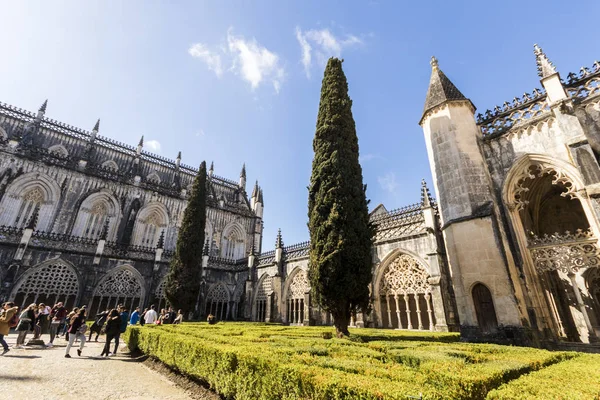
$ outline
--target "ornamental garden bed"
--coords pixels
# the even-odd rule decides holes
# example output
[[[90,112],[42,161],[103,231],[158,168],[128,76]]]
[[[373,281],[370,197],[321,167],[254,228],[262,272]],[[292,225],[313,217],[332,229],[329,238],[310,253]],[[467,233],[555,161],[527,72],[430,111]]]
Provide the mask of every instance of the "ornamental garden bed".
[[[457,334],[365,329],[352,329],[350,339],[329,338],[332,327],[291,327],[267,324],[226,322],[213,325],[202,323],[188,323],[177,325],[130,327],[124,336],[131,350],[138,349],[184,375],[205,382],[218,393],[227,398],[240,399],[406,399],[411,398],[436,399],[530,399],[536,398],[587,399],[600,393],[600,355],[588,355],[572,352],[552,352],[540,349],[483,344],[459,343]],[[554,377],[565,377],[565,371],[569,371],[567,386]]]

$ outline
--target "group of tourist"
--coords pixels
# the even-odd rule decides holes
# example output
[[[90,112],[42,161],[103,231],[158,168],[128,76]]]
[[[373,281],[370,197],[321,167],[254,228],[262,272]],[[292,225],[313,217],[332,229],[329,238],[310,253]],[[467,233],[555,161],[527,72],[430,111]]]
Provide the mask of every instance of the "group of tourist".
[[[183,322],[183,315],[180,309],[177,314],[170,308],[161,310],[160,315],[156,312],[154,304],[140,313],[140,309],[136,308],[130,315],[127,308],[122,304],[113,309],[103,311],[97,314],[89,329],[89,335],[86,339],[88,328],[86,321],[86,306],[76,307],[69,312],[61,301],[52,308],[43,303],[30,305],[19,312],[19,307],[12,302],[5,302],[0,313],[0,344],[3,348],[2,356],[11,350],[5,340],[5,338],[13,328],[17,334],[15,349],[23,348],[28,333],[33,332],[33,340],[41,340],[42,335],[48,333],[50,337],[47,347],[53,347],[54,340],[62,335],[67,342],[65,358],[71,358],[70,351],[75,343],[79,342],[77,353],[80,357],[87,341],[91,341],[94,333],[96,343],[100,334],[105,333],[107,338],[100,357],[116,355],[120,340],[120,335],[126,331],[128,325],[145,324],[177,324]],[[110,353],[110,345],[114,340],[114,351]]]

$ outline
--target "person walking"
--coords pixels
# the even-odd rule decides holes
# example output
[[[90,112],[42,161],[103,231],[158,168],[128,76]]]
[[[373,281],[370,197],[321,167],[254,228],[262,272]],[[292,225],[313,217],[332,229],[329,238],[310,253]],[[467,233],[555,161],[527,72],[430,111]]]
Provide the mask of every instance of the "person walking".
[[[121,320],[119,328],[119,333],[116,335],[115,340],[115,345],[113,355],[117,353],[120,340],[120,335],[126,331],[129,319],[129,314],[127,308],[123,305],[120,310],[120,316]]]
[[[140,326],[144,326],[145,322],[145,316],[149,309],[147,308],[146,307],[141,315],[139,322],[140,322]]]
[[[78,356],[81,356],[86,340],[86,334],[87,326],[85,323],[85,309],[81,309],[78,313],[71,318],[68,330],[69,336],[68,343],[66,349],[65,358],[71,358],[70,354],[70,350],[74,343],[77,338],[80,342],[79,349],[77,349]]]
[[[140,314],[139,316],[140,308],[138,307],[136,307],[134,311],[131,315],[129,322],[130,325],[136,325],[140,319]]]
[[[49,333],[49,323],[51,308],[43,303],[40,303],[39,306],[38,322],[41,329],[41,331],[40,336]]]
[[[97,313],[95,320],[90,328],[89,339],[87,340],[91,341],[93,332],[94,333],[96,333],[95,341],[97,342],[99,336],[106,321],[109,311],[110,310],[106,310],[102,312],[98,314]]]
[[[47,346],[52,348],[53,342],[55,338],[58,334],[60,327],[67,315],[67,311],[62,302],[58,302],[52,309],[50,315],[51,319],[50,328],[50,341]]]
[[[67,314],[69,315],[67,315],[62,333],[66,341],[67,340],[68,342],[69,336],[69,331],[70,323],[71,319],[79,313],[79,309],[78,307],[74,307],[72,311]]]
[[[16,345],[14,348],[17,349],[23,348],[27,333],[31,330],[33,330],[33,326],[35,319],[35,308],[37,308],[35,303],[28,306],[21,314],[19,318],[19,322],[16,328],[18,335]]]
[[[149,310],[145,313],[144,319],[146,324],[154,324],[157,320],[158,319],[158,315],[156,311],[155,310],[155,306],[153,305],[151,305]]]
[[[7,302],[3,304],[2,310],[0,313],[0,343],[3,347],[3,351],[1,355],[5,355],[10,350],[4,338],[5,336],[9,334],[10,329],[13,327],[16,314],[17,316],[18,308],[13,302]]]
[[[115,338],[120,331],[121,319],[119,313],[117,309],[112,309],[109,313],[107,320],[105,329],[106,335],[106,340],[105,345],[102,352],[100,356],[110,356],[110,344],[113,338]]]

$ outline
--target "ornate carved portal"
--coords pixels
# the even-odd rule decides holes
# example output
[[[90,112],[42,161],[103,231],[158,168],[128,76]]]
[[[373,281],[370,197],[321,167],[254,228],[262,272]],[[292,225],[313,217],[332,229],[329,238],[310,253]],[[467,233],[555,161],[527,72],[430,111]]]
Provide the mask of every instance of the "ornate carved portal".
[[[133,271],[128,268],[120,268],[109,273],[100,283],[95,290],[93,299],[90,308],[90,313],[95,313],[94,315],[104,310],[116,308],[120,303],[130,310],[143,304],[144,298],[143,283],[137,275]]]
[[[20,284],[15,289],[11,297],[14,298],[15,304],[19,305],[22,309],[32,303],[43,303],[52,306],[58,302],[63,302],[69,309],[76,305],[79,293],[79,283],[77,275],[72,267],[59,260],[55,260],[40,267],[35,267],[26,273]]]
[[[513,180],[514,184],[510,190],[509,207],[519,219],[524,232],[525,242],[533,267],[533,274],[536,275],[541,287],[540,299],[545,299],[548,310],[554,321],[558,336],[565,336],[572,341],[594,341],[596,336],[587,311],[577,279],[578,274],[589,268],[598,266],[600,254],[597,243],[598,239],[594,236],[581,201],[586,201],[586,197],[578,192],[578,187],[567,171],[545,162],[535,162],[522,169]],[[579,310],[580,316],[576,316],[574,308]],[[583,320],[584,324],[576,322]]]
[[[435,324],[432,305],[431,286],[429,282],[429,275],[423,266],[413,257],[407,254],[401,254],[386,266],[382,274],[379,293],[383,325],[389,328],[404,329],[434,330]]]

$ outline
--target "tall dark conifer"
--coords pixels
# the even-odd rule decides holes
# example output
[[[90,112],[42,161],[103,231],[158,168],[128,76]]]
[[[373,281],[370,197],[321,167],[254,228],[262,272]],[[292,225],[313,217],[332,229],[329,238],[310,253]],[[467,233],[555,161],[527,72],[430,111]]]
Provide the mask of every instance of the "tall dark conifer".
[[[309,275],[313,297],[319,305],[332,313],[338,337],[349,335],[348,328],[352,313],[360,310],[367,311],[369,303],[369,284],[372,278],[371,263],[371,249],[374,231],[368,220],[368,202],[366,198],[366,188],[362,180],[362,171],[359,161],[359,149],[354,120],[351,111],[352,102],[348,95],[348,87],[341,60],[331,57],[324,72],[316,131],[313,143],[314,156],[309,191],[309,204],[310,256]]]
[[[206,181],[207,177],[206,164],[203,160],[195,178],[187,206],[184,212],[183,218],[177,241],[176,250],[170,265],[170,270],[168,274],[165,289],[166,296],[171,305],[176,309],[182,309],[185,313],[194,311],[200,288],[202,259],[205,238],[206,208]]]

